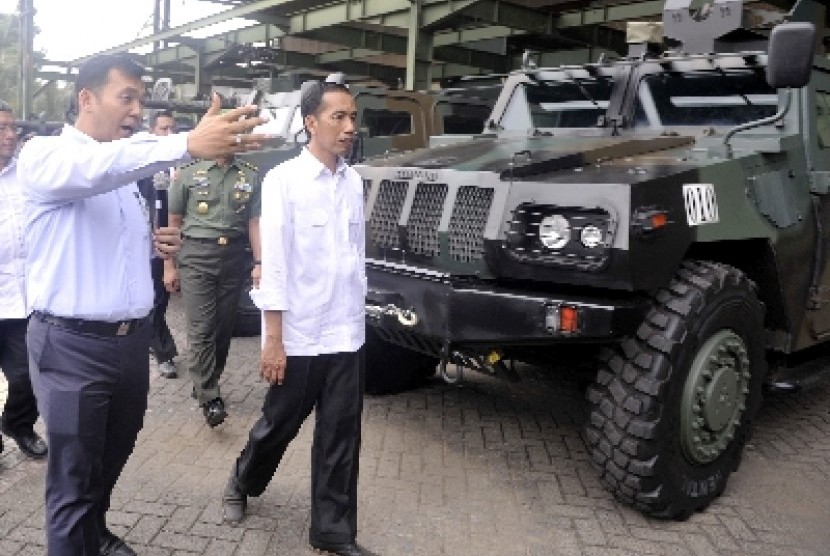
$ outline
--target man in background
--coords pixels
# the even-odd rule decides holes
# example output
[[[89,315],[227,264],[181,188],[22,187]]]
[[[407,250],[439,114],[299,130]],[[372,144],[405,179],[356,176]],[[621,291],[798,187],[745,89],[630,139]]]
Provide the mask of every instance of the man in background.
[[[0,366],[8,384],[8,393],[0,423],[0,431],[14,440],[25,455],[39,460],[47,455],[47,445],[32,427],[38,417],[37,406],[30,379],[26,343],[27,316],[25,294],[25,270],[26,254],[24,240],[25,211],[22,191],[16,175],[17,130],[11,107],[0,99]],[[0,436],[0,452],[4,448]]]
[[[213,428],[224,422],[227,412],[220,390],[219,381],[226,363],[242,290],[248,254],[247,249],[249,240],[254,260],[252,275],[254,285],[258,284],[260,275],[259,246],[260,188],[257,168],[237,157],[223,157],[215,160],[201,160],[180,168],[169,194],[169,214],[171,227],[181,227],[183,244],[175,265],[172,259],[165,261],[165,285],[171,290],[181,287],[187,325],[188,351],[186,359],[188,372],[193,382],[193,395],[202,409],[207,424]]]
[[[176,378],[178,373],[173,359],[178,353],[174,340],[165,318],[170,295],[163,282],[164,260],[158,253],[152,253],[151,268],[154,291],[153,309],[151,313],[152,323],[152,332],[150,350],[155,357],[160,376],[167,378]],[[167,226],[167,191],[171,181],[173,168],[158,171],[154,176],[137,181],[139,190],[145,199],[150,210],[151,224],[154,229]],[[149,121],[149,132],[155,135],[166,136],[175,132],[176,124],[172,112],[160,110],[153,113]],[[161,216],[163,221],[158,221]]]

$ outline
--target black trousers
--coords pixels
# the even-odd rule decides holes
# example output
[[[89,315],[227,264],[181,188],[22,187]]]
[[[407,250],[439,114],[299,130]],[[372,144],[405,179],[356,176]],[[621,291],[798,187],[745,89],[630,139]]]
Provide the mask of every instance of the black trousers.
[[[165,317],[170,295],[163,284],[164,260],[156,257],[151,260],[151,267],[154,289],[154,306],[151,315],[152,332],[150,348],[157,362],[171,361],[178,353],[175,343]]]
[[[357,489],[364,380],[364,355],[362,347],[358,352],[327,354],[312,357],[288,356],[284,383],[280,386],[272,385],[268,390],[259,420],[252,426],[247,444],[235,464],[235,475],[239,490],[247,495],[258,496],[263,492],[273,476],[290,442],[294,439],[307,416],[316,406],[316,418],[312,451],[311,514],[310,539],[334,543],[355,542],[357,528]]]
[[[0,321],[0,368],[5,376],[8,384],[8,394],[3,410],[2,420],[7,430],[13,435],[23,435],[32,433],[34,424],[38,416],[37,405],[30,380],[26,342],[27,319],[9,319]]]
[[[28,328],[28,342],[31,377],[41,414],[45,422],[49,447],[46,481],[45,512],[48,556],[99,556],[99,533],[106,527],[105,518],[113,488],[135,444],[136,438],[143,424],[149,386],[149,350],[150,326],[146,321],[131,334],[124,336],[106,337],[72,331],[44,322],[33,315]]]

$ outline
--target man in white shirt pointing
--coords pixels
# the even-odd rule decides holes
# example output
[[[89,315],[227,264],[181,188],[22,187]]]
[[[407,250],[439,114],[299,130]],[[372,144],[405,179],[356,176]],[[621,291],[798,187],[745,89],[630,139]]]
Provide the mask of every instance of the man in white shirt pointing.
[[[295,438],[304,420],[316,406],[316,422],[312,451],[311,522],[308,541],[313,548],[340,556],[361,556],[369,553],[356,544],[358,460],[360,444],[364,367],[363,346],[365,335],[364,307],[366,288],[362,179],[343,160],[355,138],[356,105],[340,74],[323,81],[303,84],[301,111],[311,141],[301,154],[269,171],[262,184],[262,213],[260,219],[262,270],[259,290],[252,290],[252,299],[265,312],[260,375],[270,383],[261,416],[250,431],[248,443],[235,463],[223,496],[224,519],[235,524],[244,518],[247,496],[260,496],[271,479],[289,443]]]
[[[215,95],[210,110],[193,131],[165,136],[137,134],[145,89],[141,79],[143,68],[124,55],[99,55],[81,65],[76,82],[78,115],[74,126],[65,126],[60,136],[31,138],[19,153],[18,174],[27,203],[27,299],[32,313],[28,329],[28,347],[33,385],[50,444],[46,482],[46,528],[48,556],[133,556],[137,553],[109,530],[105,519],[114,485],[133,449],[148,402],[150,326],[147,317],[154,304],[149,255],[153,246],[167,256],[176,248],[152,240],[146,207],[135,181],[193,157],[216,158],[259,147],[267,137],[245,133],[264,121],[256,116],[240,121],[240,116],[253,116],[255,107],[242,107],[219,115],[219,99]]]

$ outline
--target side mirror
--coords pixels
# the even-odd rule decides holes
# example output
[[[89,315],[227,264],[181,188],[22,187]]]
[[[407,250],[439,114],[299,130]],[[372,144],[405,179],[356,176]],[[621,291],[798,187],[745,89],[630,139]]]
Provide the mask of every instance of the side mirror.
[[[807,85],[810,80],[813,62],[815,39],[815,28],[812,23],[800,22],[781,23],[774,27],[770,35],[768,52],[767,79],[768,84],[775,88],[798,88]]]

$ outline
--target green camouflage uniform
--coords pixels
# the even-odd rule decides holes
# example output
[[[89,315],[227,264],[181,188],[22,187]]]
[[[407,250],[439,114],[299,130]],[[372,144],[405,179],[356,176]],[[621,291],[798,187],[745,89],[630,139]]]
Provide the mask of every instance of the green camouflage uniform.
[[[197,161],[181,167],[169,193],[169,213],[183,215],[182,232],[184,240],[177,258],[187,323],[188,349],[186,364],[194,385],[194,393],[200,405],[221,396],[218,382],[225,365],[246,272],[250,269],[247,238],[249,219],[260,217],[261,207],[260,185],[257,167],[236,157],[228,166],[220,166],[216,161]]]

